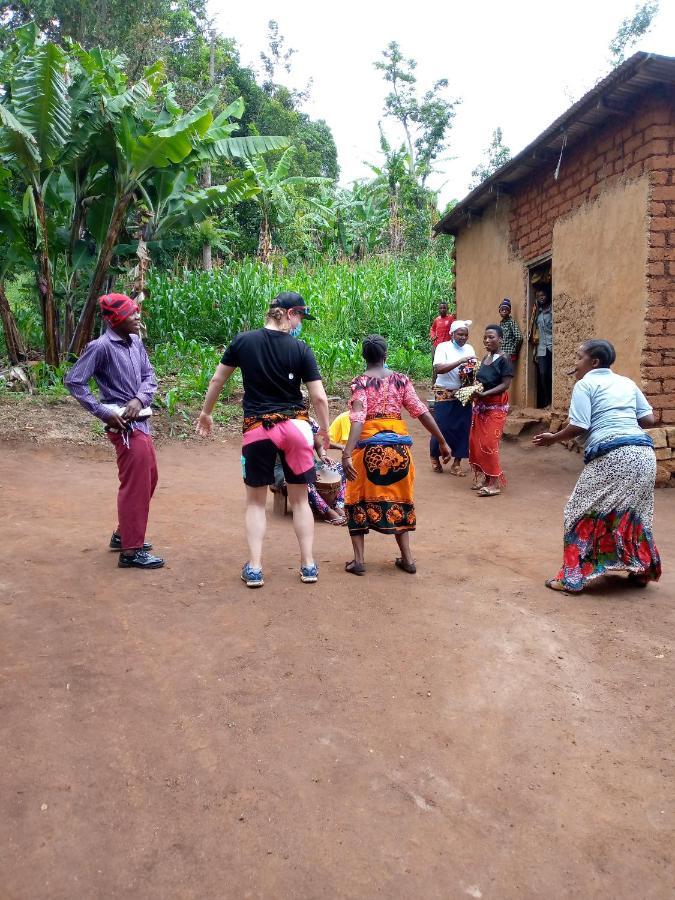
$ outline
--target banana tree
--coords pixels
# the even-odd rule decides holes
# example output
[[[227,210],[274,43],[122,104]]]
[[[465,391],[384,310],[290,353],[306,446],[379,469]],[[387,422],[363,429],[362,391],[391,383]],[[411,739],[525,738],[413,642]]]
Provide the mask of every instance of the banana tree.
[[[258,192],[255,198],[260,210],[261,220],[259,235],[258,256],[263,262],[268,263],[272,252],[272,228],[274,224],[281,224],[290,219],[294,211],[294,191],[296,187],[301,189],[310,185],[322,185],[328,183],[329,179],[317,176],[289,176],[293,159],[294,147],[288,147],[279,160],[274,168],[270,169],[262,156],[244,158],[244,164],[254,177]]]
[[[243,111],[243,101],[231,105],[214,118],[213,110],[219,100],[220,90],[215,87],[187,113],[183,113],[174,102],[170,92],[165,94],[159,114],[149,101],[142,101],[122,110],[110,125],[108,168],[100,174],[100,190],[110,205],[110,215],[99,216],[99,221],[108,222],[89,289],[69,350],[71,354],[79,355],[90,338],[98,299],[109,271],[114,250],[124,226],[128,210],[132,203],[141,200],[151,209],[155,208],[148,190],[158,175],[184,169],[190,171],[201,166],[207,160],[235,158],[251,152],[260,153],[288,145],[287,138],[273,136],[231,137],[236,126],[228,120]],[[188,213],[199,207],[211,210],[221,201],[233,202],[250,195],[255,189],[254,179],[247,177],[197,192],[196,198],[184,198]],[[150,100],[160,96],[156,86],[152,85]]]
[[[45,194],[58,157],[65,145],[70,132],[71,111],[66,82],[66,54],[54,44],[30,45],[28,41],[22,53],[18,55],[8,80],[3,86],[3,101],[0,105],[0,159],[26,184],[25,205],[31,212],[35,231],[35,250],[38,262],[37,281],[43,324],[46,362],[51,365],[58,365],[60,353],[59,322],[54,296],[45,200]],[[7,71],[7,63],[3,57],[0,70]]]
[[[3,330],[6,350],[11,363],[16,365],[26,359],[25,349],[5,289],[5,279],[14,266],[22,264],[30,265],[32,259],[26,236],[21,209],[3,182],[9,174],[7,170],[0,169],[0,320]]]

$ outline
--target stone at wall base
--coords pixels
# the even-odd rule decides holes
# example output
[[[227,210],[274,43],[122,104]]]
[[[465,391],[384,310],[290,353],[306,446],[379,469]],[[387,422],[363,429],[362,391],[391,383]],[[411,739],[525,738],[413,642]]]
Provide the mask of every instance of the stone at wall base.
[[[663,465],[657,465],[655,486],[658,488],[665,487],[669,487],[672,481],[670,469]]]
[[[666,429],[662,428],[652,428],[646,430],[648,435],[651,437],[654,444],[655,449],[663,449],[668,447],[668,443]]]

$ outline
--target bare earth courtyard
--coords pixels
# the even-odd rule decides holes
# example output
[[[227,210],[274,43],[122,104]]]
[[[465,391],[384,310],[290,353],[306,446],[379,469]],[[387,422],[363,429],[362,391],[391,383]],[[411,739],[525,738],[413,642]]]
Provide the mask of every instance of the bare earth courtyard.
[[[350,549],[346,530],[317,524],[319,585],[300,585],[290,519],[270,518],[263,591],[247,591],[238,579],[245,553],[238,439],[201,445],[168,443],[159,449],[160,484],[151,515],[150,536],[169,562],[162,572],[119,571],[106,547],[113,524],[116,470],[108,447],[0,445],[0,709],[3,753],[0,774],[0,897],[5,898],[422,898],[671,898],[675,893],[675,743],[674,739],[675,491],[657,491],[655,532],[666,570],[661,583],[642,592],[620,584],[573,598],[543,588],[560,563],[562,507],[580,469],[580,459],[557,447],[545,452],[507,443],[504,451],[509,487],[499,499],[478,500],[463,480],[428,472],[425,441],[416,429],[418,530],[413,538],[419,573],[414,578],[393,568],[394,542],[373,534],[367,541],[368,576],[356,579],[342,571]]]

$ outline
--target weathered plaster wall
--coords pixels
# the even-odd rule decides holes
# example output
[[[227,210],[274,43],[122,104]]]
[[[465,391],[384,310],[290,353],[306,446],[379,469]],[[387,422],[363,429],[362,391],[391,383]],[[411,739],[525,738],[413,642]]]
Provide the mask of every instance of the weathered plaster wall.
[[[554,409],[566,409],[573,381],[564,374],[571,367],[576,348],[582,340],[592,337],[603,337],[614,343],[617,353],[616,370],[640,383],[642,353],[645,341],[645,318],[648,294],[646,269],[649,244],[649,175],[645,175],[634,181],[616,183],[597,198],[556,221],[553,231],[552,276],[554,303]]]
[[[511,298],[513,315],[526,336],[526,273],[522,264],[509,249],[509,212],[507,199],[501,199],[482,217],[461,230],[456,239],[456,297],[458,317],[473,319],[470,340],[478,353],[482,347],[483,328],[488,324],[499,323],[498,306],[503,297]],[[523,368],[520,364],[511,389],[511,403],[524,405],[524,381]],[[526,351],[522,350],[521,361]]]

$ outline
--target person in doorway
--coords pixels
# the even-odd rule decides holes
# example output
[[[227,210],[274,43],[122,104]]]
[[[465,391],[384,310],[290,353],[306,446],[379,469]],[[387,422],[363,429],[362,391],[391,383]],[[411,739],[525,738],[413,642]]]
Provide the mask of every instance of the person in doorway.
[[[439,314],[433,321],[430,330],[429,336],[432,343],[432,353],[438,345],[450,339],[450,328],[455,320],[455,316],[449,313],[447,303],[443,301],[439,303],[438,310]]]
[[[301,383],[306,384],[319,426],[318,433],[325,449],[329,447],[328,428],[328,402],[313,352],[303,341],[297,339],[304,320],[314,320],[301,295],[285,291],[275,297],[268,310],[264,328],[238,334],[226,350],[211,380],[196,427],[197,433],[203,437],[210,436],[213,428],[212,410],[225,384],[237,368],[241,369],[244,389],[243,410],[242,470],[246,489],[246,532],[250,556],[241,573],[242,580],[251,588],[263,587],[262,553],[266,524],[266,489],[275,483],[274,471],[277,453],[281,458],[295,530],[300,550],[300,579],[304,584],[318,581],[318,569],[313,554],[314,520],[308,501],[307,485],[315,482],[314,443],[307,409],[301,391]]]
[[[473,381],[478,364],[474,349],[468,342],[471,320],[456,320],[451,327],[451,340],[440,344],[436,350],[434,360],[434,371],[436,378],[434,389],[434,418],[446,442],[450,446],[452,454],[451,474],[462,477],[466,475],[461,466],[462,460],[469,456],[469,436],[471,425],[472,412],[470,404],[462,404],[455,396],[456,391],[461,387],[470,385]],[[430,455],[432,470],[438,473],[443,472],[439,442],[433,435],[430,442]]]
[[[414,495],[415,468],[410,450],[413,441],[400,415],[403,407],[438,440],[442,459],[449,461],[451,452],[436,423],[426,407],[419,399],[409,378],[385,367],[387,352],[387,341],[379,335],[371,335],[363,340],[362,351],[367,370],[351,382],[350,416],[351,424],[350,433],[343,455],[343,467],[348,480],[345,504],[354,557],[345,567],[347,572],[356,575],[365,575],[365,536],[371,528],[381,533],[394,536],[401,554],[394,562],[397,567],[410,574],[416,573],[416,565],[411,552],[409,534],[416,526]]]
[[[577,349],[574,370],[576,380],[571,399],[568,425],[556,433],[547,432],[533,437],[536,447],[546,447],[558,442],[584,436],[584,469],[565,507],[563,564],[555,578],[546,581],[546,586],[554,590],[575,593],[581,592],[594,579],[608,572],[626,571],[631,582],[640,587],[659,579],[661,572],[660,557],[652,535],[656,459],[651,438],[642,430],[654,425],[653,411],[637,385],[629,378],[615,374],[611,369],[616,357],[613,345],[605,340],[588,340]]]
[[[539,287],[535,292],[535,303],[530,322],[530,341],[534,346],[534,360],[537,367],[537,407],[542,408],[550,406],[552,402],[552,360],[553,338],[553,316],[551,299],[545,289]]]
[[[500,460],[499,449],[508,410],[508,392],[513,376],[512,362],[502,351],[503,336],[502,327],[498,325],[488,325],[485,330],[483,343],[486,351],[476,375],[477,382],[483,389],[474,395],[473,412],[469,449],[469,461],[474,473],[474,483],[472,487],[479,497],[492,497],[500,494],[501,487],[505,482]]]
[[[523,336],[518,324],[512,315],[512,307],[510,299],[504,298],[501,302],[498,310],[501,321],[500,325],[503,333],[503,337],[501,353],[511,362],[512,366],[516,365],[521,346],[523,342]]]
[[[106,329],[102,336],[88,344],[83,354],[71,369],[65,379],[66,387],[82,406],[105,423],[108,438],[116,450],[119,480],[120,484],[117,498],[118,522],[109,544],[111,550],[120,552],[118,567],[123,568],[156,569],[164,565],[164,559],[149,553],[153,546],[145,541],[150,504],[158,479],[157,461],[149,423],[151,412],[149,408],[157,389],[155,374],[140,336],[140,311],[136,302],[126,295],[113,293],[101,297],[99,302]],[[88,386],[93,378],[100,389],[101,401],[97,401]]]

